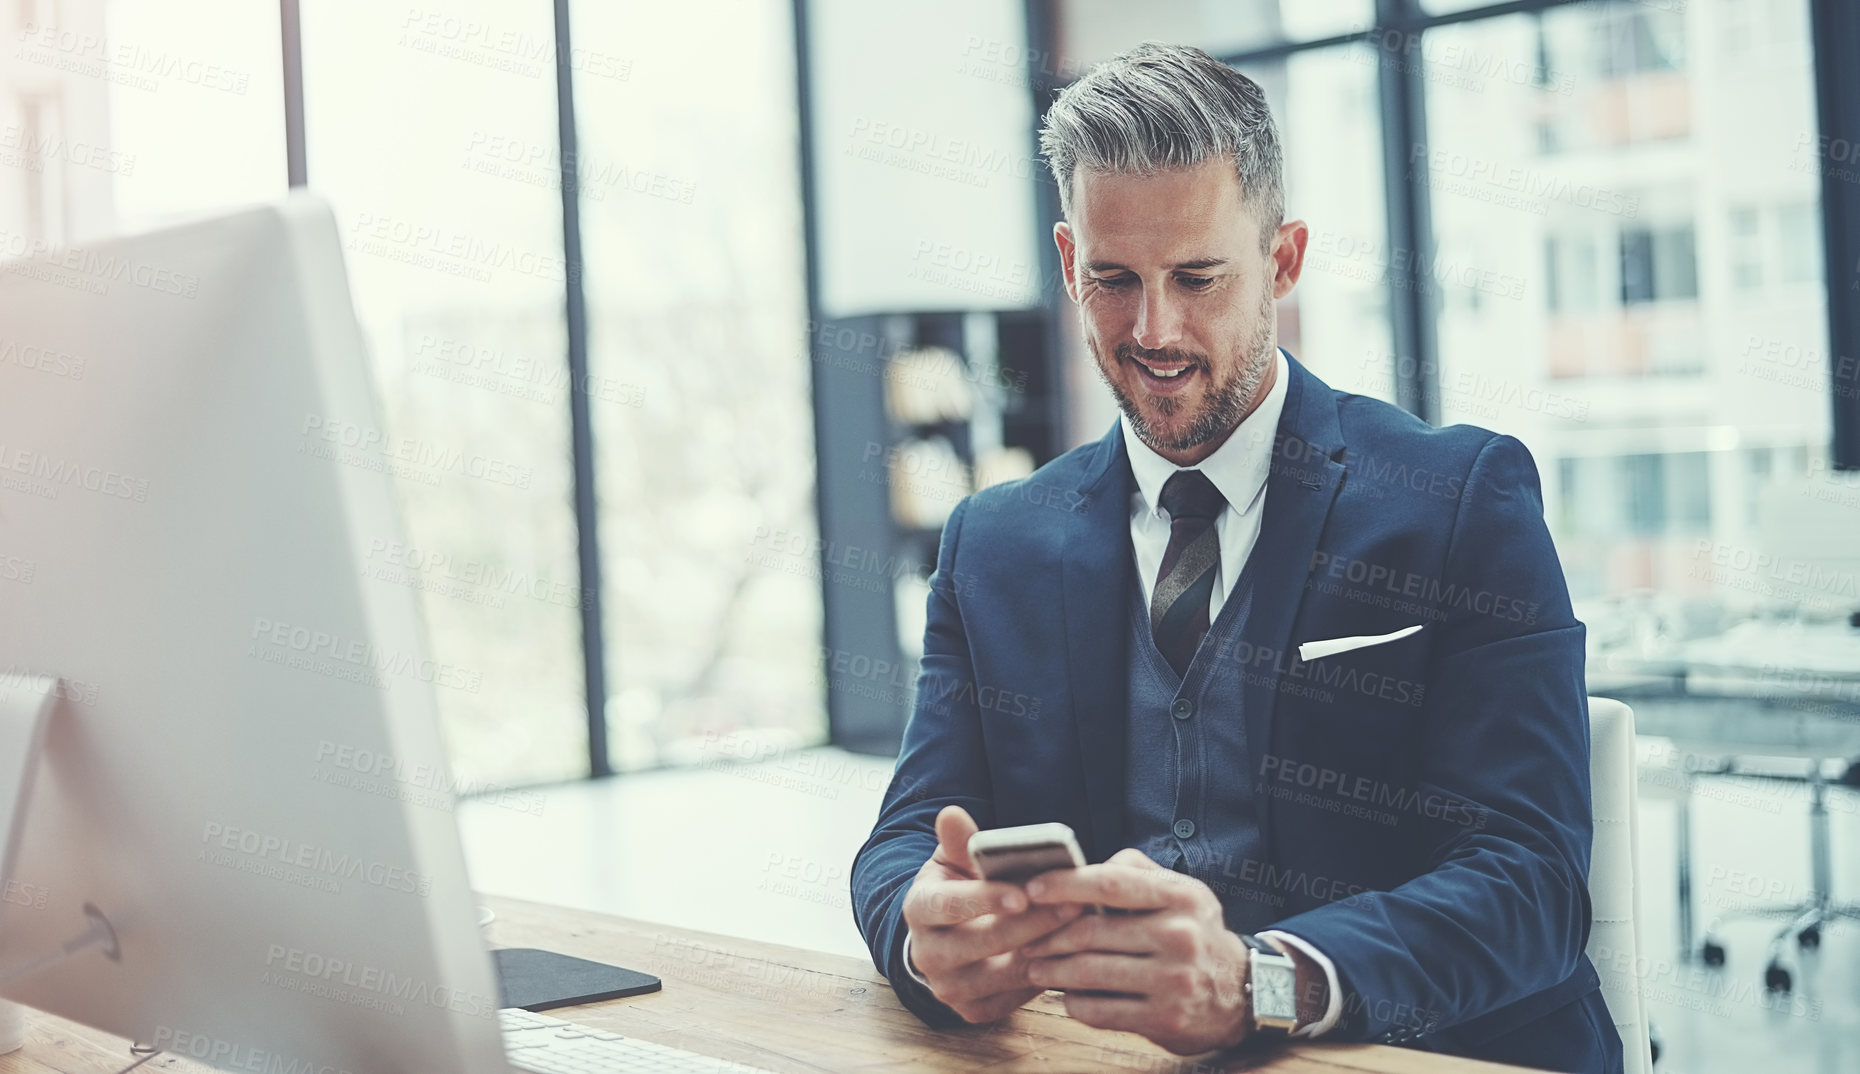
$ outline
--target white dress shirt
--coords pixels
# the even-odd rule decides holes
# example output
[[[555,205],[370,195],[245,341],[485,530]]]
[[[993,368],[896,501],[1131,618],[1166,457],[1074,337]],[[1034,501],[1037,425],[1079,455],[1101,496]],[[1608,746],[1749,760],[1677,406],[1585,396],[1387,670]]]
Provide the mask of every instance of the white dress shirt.
[[[1274,384],[1262,401],[1215,452],[1191,469],[1200,469],[1228,502],[1215,520],[1221,558],[1209,602],[1209,622],[1213,624],[1260,535],[1266,481],[1269,474],[1273,444],[1285,400],[1289,375],[1282,351],[1277,356]],[[1120,427],[1136,485],[1130,500],[1130,530],[1137,571],[1147,609],[1171,534],[1171,522],[1158,501],[1164,484],[1181,468],[1161,456],[1140,440],[1126,418],[1120,418]]]
[[[1287,392],[1289,372],[1283,350],[1277,353],[1274,384],[1260,403],[1217,450],[1192,469],[1200,469],[1228,501],[1215,520],[1221,557],[1209,601],[1209,622],[1213,623],[1259,538],[1274,443]],[[1126,418],[1119,420],[1136,487],[1130,501],[1131,542],[1146,608],[1150,601],[1171,532],[1170,520],[1158,502],[1164,484],[1180,467],[1156,453],[1137,437]],[[1320,1021],[1297,1029],[1293,1036],[1316,1037],[1334,1027],[1341,1015],[1340,989],[1332,961],[1302,938],[1273,929],[1259,934],[1283,948],[1290,944],[1322,968],[1328,983],[1328,1007]],[[929,987],[910,959],[910,935],[904,943],[904,964],[914,980]]]

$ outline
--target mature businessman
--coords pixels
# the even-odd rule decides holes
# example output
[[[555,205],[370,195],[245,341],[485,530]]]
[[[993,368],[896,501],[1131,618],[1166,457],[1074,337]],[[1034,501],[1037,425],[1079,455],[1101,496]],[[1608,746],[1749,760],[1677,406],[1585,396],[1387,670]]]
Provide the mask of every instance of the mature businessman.
[[[1586,882],[1591,836],[1582,637],[1545,524],[1534,462],[1516,440],[1469,426],[1434,429],[1387,404],[1333,390],[1276,347],[1274,304],[1297,284],[1309,234],[1303,221],[1284,221],[1280,145],[1260,87],[1197,49],[1146,45],[1100,65],[1059,96],[1041,134],[1066,217],[1054,233],[1081,333],[1123,416],[1105,436],[1016,481],[968,497],[948,518],[932,584],[916,707],[878,821],[853,870],[854,911],[877,964],[908,1008],[937,1027],[1000,1019],[1048,988],[1062,990],[1071,1016],[1188,1054],[1278,1035],[1381,1041],[1566,1071],[1619,1071],[1622,1048],[1583,950],[1591,921]],[[965,844],[976,828],[1065,821],[1095,864],[1014,886],[977,880]]]

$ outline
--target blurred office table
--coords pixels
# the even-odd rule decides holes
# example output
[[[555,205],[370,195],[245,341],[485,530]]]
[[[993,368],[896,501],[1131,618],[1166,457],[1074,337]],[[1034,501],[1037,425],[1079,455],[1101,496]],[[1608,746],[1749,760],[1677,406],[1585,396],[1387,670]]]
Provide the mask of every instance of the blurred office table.
[[[1298,1045],[1262,1062],[1259,1055],[1218,1064],[1175,1057],[1134,1035],[1092,1029],[1069,1018],[1058,1000],[1047,994],[999,1025],[944,1032],[929,1030],[899,1004],[884,979],[864,960],[651,924],[585,911],[487,896],[498,917],[490,929],[493,946],[539,947],[639,969],[664,979],[659,993],[548,1012],[554,1017],[778,1072],[925,1071],[1068,1074],[1240,1070],[1295,1074],[1501,1074],[1516,1068],[1379,1045]],[[113,1074],[130,1063],[126,1041],[33,1011],[26,1049],[0,1059],[0,1074]],[[206,1067],[164,1055],[136,1069],[204,1074]]]
[[[1708,925],[1703,941],[1694,933],[1689,808],[1693,780],[1699,776],[1734,775],[1787,780],[1805,785],[1809,793],[1810,888],[1806,898],[1792,903],[1751,905],[1723,913],[1719,917],[1781,917],[1786,921],[1770,944],[1766,985],[1786,992],[1792,978],[1781,960],[1785,937],[1796,933],[1804,947],[1818,945],[1822,925],[1860,912],[1833,900],[1824,763],[1860,758],[1860,630],[1844,622],[1749,620],[1712,636],[1683,641],[1645,642],[1591,653],[1587,670],[1589,695],[1617,698],[1633,705],[1638,734],[1671,739],[1678,752],[1661,757],[1643,777],[1677,792],[1679,925],[1681,950],[1687,958],[1697,951],[1712,965],[1722,963],[1725,951]],[[1794,758],[1801,762],[1793,772],[1743,763],[1749,757]]]
[[[1589,657],[1587,671],[1589,694],[1626,700],[1634,707],[1637,733],[1668,738],[1698,752],[1840,759],[1860,754],[1860,631],[1843,622],[1814,624],[1753,620],[1711,637],[1600,651]]]

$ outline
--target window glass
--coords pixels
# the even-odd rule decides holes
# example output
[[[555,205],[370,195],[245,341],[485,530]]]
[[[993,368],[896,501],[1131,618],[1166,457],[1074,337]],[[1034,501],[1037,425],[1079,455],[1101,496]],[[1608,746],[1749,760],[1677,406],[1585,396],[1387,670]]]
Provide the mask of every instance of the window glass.
[[[821,571],[813,476],[815,472],[791,5],[781,0],[713,0],[676,4],[617,4],[587,0],[572,4],[587,300],[609,691],[607,715],[612,763],[623,770],[716,757],[719,736],[743,750],[818,743],[825,738]]]
[[[1065,63],[1050,65],[1058,82],[1070,81],[1089,66],[1146,40],[1197,46],[1220,58],[1291,41],[1317,40],[1367,28],[1374,23],[1375,0],[1156,0],[1138,5],[1113,0],[1058,0],[1055,21],[1067,44]]]
[[[171,220],[282,195],[286,186],[277,5],[236,0],[192,0],[160,5],[91,0],[35,1],[0,6],[0,149],[0,258],[29,252],[33,245],[80,244],[127,230],[143,230]]]
[[[336,212],[355,301],[382,400],[405,528],[403,540],[364,534],[363,561],[371,579],[419,593],[435,661],[458,670],[436,690],[442,727],[461,788],[562,780],[587,773],[587,743],[569,441],[563,252],[557,154],[554,25],[549,6],[464,0],[438,7],[306,3],[302,9],[307,171],[310,187],[330,200]]]
[[[1805,2],[1765,1],[1764,48],[1738,50],[1716,20],[1732,5],[1580,4],[1441,27],[1427,33],[1429,151],[1417,177],[1428,183],[1438,249],[1517,285],[1508,295],[1478,305],[1444,302],[1439,317],[1443,418],[1517,435],[1532,450],[1544,479],[1549,516],[1574,594],[1581,599],[1649,589],[1685,596],[1748,600],[1738,582],[1700,569],[1700,548],[1755,549],[1764,538],[1751,506],[1768,490],[1812,481],[1825,454],[1829,406],[1818,204],[1819,158]],[[1542,68],[1536,80],[1488,80],[1475,93],[1443,83],[1437,58],[1467,54]]]

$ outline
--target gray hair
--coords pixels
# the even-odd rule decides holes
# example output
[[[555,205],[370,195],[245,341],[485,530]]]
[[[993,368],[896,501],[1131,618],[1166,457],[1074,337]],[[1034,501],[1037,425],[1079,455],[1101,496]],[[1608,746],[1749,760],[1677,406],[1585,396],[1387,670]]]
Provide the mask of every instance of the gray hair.
[[[1077,169],[1121,175],[1152,175],[1160,171],[1194,167],[1209,159],[1232,158],[1245,202],[1262,226],[1262,243],[1268,248],[1284,216],[1282,148],[1261,86],[1198,48],[1146,43],[1099,64],[1061,92],[1047,112],[1039,141],[1058,185],[1062,212],[1071,219],[1071,181]]]

